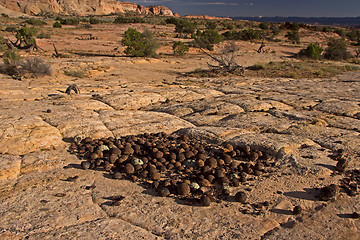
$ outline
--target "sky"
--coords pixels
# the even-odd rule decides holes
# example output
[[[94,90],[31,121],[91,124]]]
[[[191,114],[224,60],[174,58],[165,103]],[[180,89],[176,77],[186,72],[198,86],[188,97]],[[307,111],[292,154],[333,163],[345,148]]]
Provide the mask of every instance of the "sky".
[[[262,16],[267,17],[276,16],[289,17],[287,16],[308,17],[360,17],[360,0],[197,0],[199,1],[191,0],[122,0],[124,1],[131,2],[146,6],[151,5],[163,5],[169,7],[174,13],[176,12],[182,15],[200,15],[223,16],[235,17],[238,16]]]

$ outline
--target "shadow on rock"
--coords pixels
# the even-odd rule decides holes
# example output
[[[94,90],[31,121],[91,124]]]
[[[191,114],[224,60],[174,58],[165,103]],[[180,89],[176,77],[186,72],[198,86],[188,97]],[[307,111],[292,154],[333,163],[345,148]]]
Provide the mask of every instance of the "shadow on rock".
[[[271,212],[284,215],[293,215],[293,212],[291,210],[277,209],[271,209],[270,212]]]
[[[299,191],[285,192],[284,195],[290,197],[301,199],[314,201],[318,201],[318,197],[317,199],[318,193],[319,191],[317,189],[313,188],[305,188],[304,191]]]

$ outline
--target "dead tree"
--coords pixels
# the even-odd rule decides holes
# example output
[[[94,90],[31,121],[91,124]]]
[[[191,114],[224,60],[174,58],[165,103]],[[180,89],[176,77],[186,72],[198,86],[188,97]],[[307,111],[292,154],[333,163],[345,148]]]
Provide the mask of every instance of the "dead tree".
[[[244,67],[236,63],[235,57],[238,50],[238,46],[233,43],[226,45],[219,57],[217,57],[209,53],[202,48],[199,49],[203,52],[216,62],[217,62],[217,65],[215,65],[208,63],[208,65],[211,69],[211,70],[215,72],[228,73],[238,73],[243,74],[244,72]]]
[[[264,43],[264,39],[263,39],[261,44],[258,50],[257,51],[258,53],[265,52],[264,48],[266,45]]]
[[[65,92],[65,93],[70,95],[72,91],[76,94],[80,94],[80,90],[76,84],[73,84],[69,85]]]

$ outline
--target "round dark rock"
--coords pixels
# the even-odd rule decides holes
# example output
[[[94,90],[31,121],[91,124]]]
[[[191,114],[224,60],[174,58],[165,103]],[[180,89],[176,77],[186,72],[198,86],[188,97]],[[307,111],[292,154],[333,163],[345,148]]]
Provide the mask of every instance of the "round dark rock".
[[[159,151],[158,151],[154,153],[154,157],[158,159],[160,159],[164,156],[163,152]]]
[[[123,177],[123,176],[120,172],[116,171],[118,172],[114,172],[112,176],[114,180],[115,179],[122,179]]]
[[[129,163],[128,162],[125,166],[125,167],[124,171],[128,174],[133,174],[135,171],[135,169],[133,165]]]
[[[161,176],[159,172],[157,171],[153,171],[155,172],[150,173],[150,178],[153,180],[159,180]]]
[[[239,186],[239,180],[235,178],[234,178],[231,180],[232,186],[237,187]]]
[[[298,215],[302,213],[302,209],[300,205],[298,205],[294,207],[293,212],[292,210],[293,215]]]
[[[231,155],[230,157],[228,154],[224,154],[223,157],[223,159],[226,164],[230,164],[232,161]]]
[[[324,201],[328,201],[334,199],[339,192],[339,187],[337,185],[333,184],[330,185],[325,187],[323,187],[320,191],[320,199]]]
[[[347,167],[349,163],[350,162],[346,159],[341,159],[337,162],[336,166],[336,170],[340,172],[344,172],[344,171]]]
[[[190,187],[188,183],[183,182],[183,183],[178,184],[177,188],[179,196],[180,195],[189,195],[190,193]]]
[[[87,169],[89,169],[91,165],[91,163],[87,161],[83,161],[82,163],[81,161],[81,167],[86,170]]]
[[[239,193],[238,191],[235,195],[235,199],[236,201],[241,203],[245,203],[247,199],[247,196],[245,192],[241,191]]]
[[[166,197],[170,195],[170,192],[168,188],[160,188],[159,190],[158,188],[157,194],[162,197]]]
[[[264,166],[261,162],[257,162],[254,166],[253,169],[256,170],[260,171],[264,170]]]
[[[205,163],[205,164],[211,168],[216,168],[217,166],[217,160],[215,158],[211,157],[212,158],[207,159]]]
[[[109,162],[113,164],[114,163],[115,163],[118,158],[118,155],[114,154],[111,154],[109,157]]]
[[[203,206],[210,206],[211,202],[211,200],[208,196],[204,195],[202,196],[201,196],[200,200],[200,204]]]
[[[126,144],[126,145],[123,150],[123,154],[128,155],[130,155],[134,153],[134,151],[131,146],[130,144]]]

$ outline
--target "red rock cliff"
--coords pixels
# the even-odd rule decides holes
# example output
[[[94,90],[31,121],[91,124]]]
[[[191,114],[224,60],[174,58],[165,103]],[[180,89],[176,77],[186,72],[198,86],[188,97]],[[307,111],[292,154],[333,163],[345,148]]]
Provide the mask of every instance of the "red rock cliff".
[[[172,12],[169,8],[162,6],[152,6],[146,7],[133,3],[111,0],[0,0],[0,5],[11,10],[32,15],[39,15],[48,13],[53,14],[76,15],[84,16],[85,15],[104,15],[114,13],[134,12],[144,14],[148,14],[168,16],[173,16]]]

